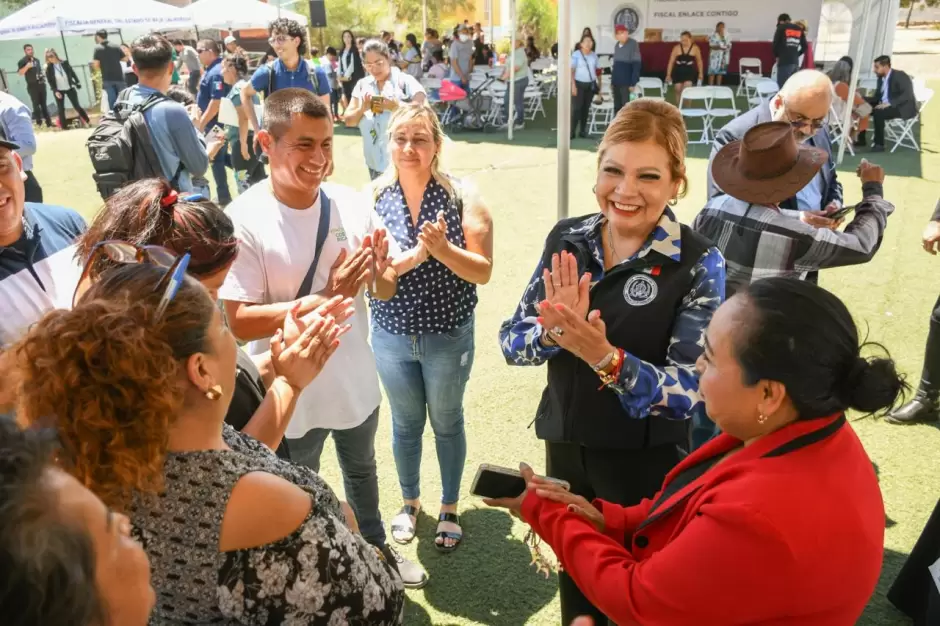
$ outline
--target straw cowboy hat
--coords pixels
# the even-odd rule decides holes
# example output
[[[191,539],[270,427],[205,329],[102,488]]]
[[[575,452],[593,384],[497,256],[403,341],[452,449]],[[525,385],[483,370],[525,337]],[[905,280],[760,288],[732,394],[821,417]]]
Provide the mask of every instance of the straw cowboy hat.
[[[729,143],[718,152],[712,163],[712,174],[716,184],[731,197],[754,204],[777,204],[794,196],[809,183],[827,161],[828,156],[825,150],[798,143],[792,132],[791,124],[785,122],[768,122],[756,126],[747,131],[742,140]]]

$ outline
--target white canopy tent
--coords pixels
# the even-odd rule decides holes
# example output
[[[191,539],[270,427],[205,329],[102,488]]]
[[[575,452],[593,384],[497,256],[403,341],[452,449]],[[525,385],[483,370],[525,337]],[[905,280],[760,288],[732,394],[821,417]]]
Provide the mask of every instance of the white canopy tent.
[[[270,4],[256,0],[198,0],[184,9],[191,19],[196,28],[211,29],[224,29],[229,31],[252,28],[266,28],[270,22],[280,17],[297,21],[301,26],[306,27],[308,23],[306,16],[279,7],[274,4]]]
[[[153,0],[95,0],[83,2],[76,0],[39,0],[12,14],[0,21],[0,40],[12,40],[55,36],[61,34],[91,33],[101,29],[112,30],[126,28],[141,30],[166,30],[192,27],[192,21],[182,9]]]

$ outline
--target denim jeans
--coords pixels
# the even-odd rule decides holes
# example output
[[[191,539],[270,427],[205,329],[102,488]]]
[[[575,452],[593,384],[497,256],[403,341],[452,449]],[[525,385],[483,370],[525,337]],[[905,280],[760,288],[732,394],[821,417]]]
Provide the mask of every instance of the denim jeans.
[[[379,495],[374,441],[377,430],[379,410],[378,406],[367,420],[357,427],[345,430],[313,429],[300,438],[288,440],[292,462],[306,466],[319,473],[320,459],[326,438],[332,433],[343,478],[346,497],[357,518],[362,536],[371,544],[381,548],[386,544],[386,536],[379,509]]]
[[[393,429],[393,450],[403,498],[410,500],[420,498],[420,469],[422,454],[422,438],[427,415],[434,433],[443,490],[441,504],[454,504],[459,500],[460,484],[466,457],[466,439],[464,425],[463,398],[474,360],[474,321],[472,317],[468,322],[444,334],[394,335],[373,325],[372,342],[379,374],[391,409]]]
[[[126,82],[122,80],[123,81],[103,81],[102,86],[102,92],[107,93],[109,108],[113,108],[120,92],[127,87]]]
[[[218,152],[212,161],[211,166],[212,175],[215,180],[217,193],[216,200],[219,205],[223,207],[231,203],[232,199],[231,193],[228,186],[227,169],[226,163],[228,159],[228,144],[226,143]]]
[[[523,124],[525,120],[525,105],[524,94],[529,82],[528,77],[518,80],[512,85],[515,93],[514,98],[515,114],[515,124]],[[503,109],[503,115],[507,122],[510,121],[508,112],[509,104],[509,93],[507,88]]]

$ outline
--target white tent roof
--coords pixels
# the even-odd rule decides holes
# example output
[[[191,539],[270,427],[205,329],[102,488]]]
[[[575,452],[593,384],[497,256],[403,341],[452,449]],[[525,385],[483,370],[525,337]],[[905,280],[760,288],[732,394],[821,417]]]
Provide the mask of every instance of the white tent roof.
[[[308,22],[306,16],[257,0],[198,0],[184,10],[191,16],[196,28],[234,30],[250,28],[266,28],[270,22],[279,17],[295,20],[305,27]]]
[[[64,33],[74,33],[93,32],[100,29],[116,29],[125,28],[158,30],[189,28],[193,22],[184,10],[153,0],[93,0],[82,2],[75,0],[38,0],[0,21],[0,40],[10,40],[54,36]]]

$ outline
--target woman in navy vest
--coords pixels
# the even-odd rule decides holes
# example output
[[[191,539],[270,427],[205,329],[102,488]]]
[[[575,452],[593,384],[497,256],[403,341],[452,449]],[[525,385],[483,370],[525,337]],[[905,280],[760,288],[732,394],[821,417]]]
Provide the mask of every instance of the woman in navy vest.
[[[399,277],[396,295],[388,302],[372,299],[372,342],[379,374],[391,408],[393,428],[393,449],[405,506],[391,523],[392,537],[400,544],[414,540],[416,519],[420,508],[420,466],[426,414],[434,432],[443,490],[435,546],[443,552],[453,552],[463,537],[456,510],[466,454],[463,397],[474,359],[474,312],[477,302],[476,285],[488,283],[492,273],[493,245],[492,220],[488,209],[466,185],[440,171],[440,153],[444,136],[435,111],[424,104],[401,104],[391,118],[389,128],[391,166],[375,183],[375,210],[405,253],[393,263]]]
[[[678,221],[670,208],[686,189],[684,154],[687,137],[681,116],[674,105],[640,98],[624,107],[606,132],[599,149],[599,166],[594,192],[601,212],[560,221],[550,232],[540,260],[515,314],[500,329],[501,349],[510,365],[548,365],[548,382],[535,418],[537,436],[546,441],[547,475],[570,482],[572,492],[588,499],[601,498],[627,506],[655,494],[666,474],[690,449],[690,423],[704,425],[696,444],[713,434],[699,393],[695,361],[702,354],[704,330],[724,297],[725,270],[722,255],[711,243]],[[569,576],[559,575],[563,623],[568,624],[579,615],[591,615],[597,624],[608,621],[582,594]]]

